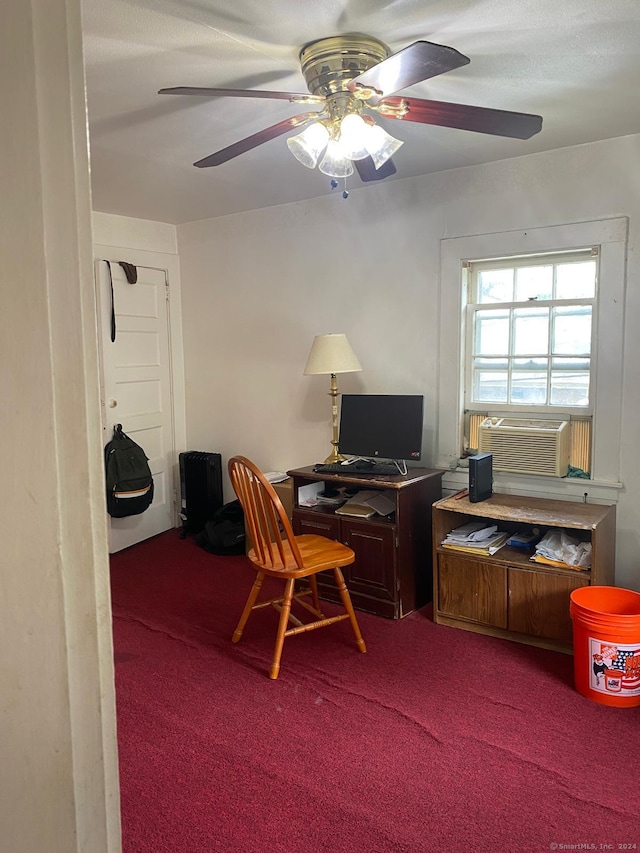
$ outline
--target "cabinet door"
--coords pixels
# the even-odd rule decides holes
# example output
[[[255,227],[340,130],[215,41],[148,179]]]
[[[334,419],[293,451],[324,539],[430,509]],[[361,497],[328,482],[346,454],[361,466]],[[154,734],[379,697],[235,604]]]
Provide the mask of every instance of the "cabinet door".
[[[341,540],[354,550],[356,556],[355,563],[345,569],[345,576],[352,596],[363,596],[382,602],[396,603],[397,597],[397,590],[395,564],[395,528],[388,524],[377,524],[370,522],[360,522],[341,519]]]
[[[400,618],[400,606],[396,590],[395,527],[387,523],[378,524],[367,521],[353,521],[342,519],[336,516],[302,509],[294,509],[293,528],[296,534],[317,534],[341,541],[355,551],[355,562],[349,566],[343,567],[342,571],[355,608],[389,618]],[[339,603],[340,597],[332,573],[326,571],[319,574],[317,577],[321,598]]]
[[[507,576],[505,567],[491,563],[467,558],[457,554],[440,553],[438,557],[438,600],[437,604],[439,611],[446,615],[500,628],[507,628]]]
[[[558,575],[547,572],[509,569],[509,630],[558,641],[570,645],[572,641],[572,625],[569,612],[570,594],[574,589],[587,585],[589,580],[579,575]]]

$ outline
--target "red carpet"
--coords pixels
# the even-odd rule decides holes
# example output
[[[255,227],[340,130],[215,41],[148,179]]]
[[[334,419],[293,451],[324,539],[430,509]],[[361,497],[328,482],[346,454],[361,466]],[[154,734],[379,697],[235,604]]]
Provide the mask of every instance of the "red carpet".
[[[254,613],[238,646],[229,641],[255,573],[244,557],[213,557],[172,531],[112,557],[112,585],[124,853],[279,853],[329,851],[336,853],[447,853],[454,851],[536,853],[581,844],[594,846],[568,849],[621,849],[620,844],[640,844],[640,716],[637,709],[610,709],[583,698],[574,690],[571,657],[432,624],[427,609],[396,622],[358,613],[368,652],[358,653],[347,622],[286,640],[279,680],[267,679],[277,618],[272,610]]]

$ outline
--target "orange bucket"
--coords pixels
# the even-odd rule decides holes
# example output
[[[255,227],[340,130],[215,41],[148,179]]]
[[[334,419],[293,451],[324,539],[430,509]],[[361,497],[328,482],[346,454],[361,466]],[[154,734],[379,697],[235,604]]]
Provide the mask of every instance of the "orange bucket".
[[[640,593],[621,588],[608,586],[586,586],[574,590],[570,596],[570,614],[573,621],[574,670],[575,686],[578,692],[595,702],[610,706],[627,708],[640,706]]]

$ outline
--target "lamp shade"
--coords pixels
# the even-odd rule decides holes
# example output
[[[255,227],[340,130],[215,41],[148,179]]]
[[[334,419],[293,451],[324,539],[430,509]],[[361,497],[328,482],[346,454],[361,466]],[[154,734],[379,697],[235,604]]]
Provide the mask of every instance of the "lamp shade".
[[[340,136],[339,141],[345,156],[352,160],[363,159],[369,155],[367,144],[367,140],[372,129],[364,121],[361,116],[354,114],[349,114],[342,121],[340,127]]]
[[[353,163],[345,153],[339,141],[335,139],[330,139],[328,143],[322,160],[319,166],[319,170],[328,176],[337,178],[350,176],[354,172]]]
[[[325,126],[318,122],[314,122],[298,135],[291,137],[287,140],[287,145],[294,156],[305,166],[312,169],[317,165],[319,158],[326,146],[329,140],[329,133]]]
[[[376,125],[369,128],[370,132],[367,138],[367,146],[369,153],[373,160],[376,170],[393,156],[393,155],[404,143],[388,134],[381,126]]]
[[[315,336],[304,371],[304,375],[327,374],[332,374],[361,371],[362,368],[358,359],[350,345],[345,334],[341,333],[334,333]]]

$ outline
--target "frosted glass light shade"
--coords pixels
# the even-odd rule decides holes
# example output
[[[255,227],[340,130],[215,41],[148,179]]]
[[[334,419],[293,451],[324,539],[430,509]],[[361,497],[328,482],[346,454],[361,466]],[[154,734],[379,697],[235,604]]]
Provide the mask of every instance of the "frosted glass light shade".
[[[357,372],[362,370],[360,363],[344,333],[334,333],[315,336],[304,371],[304,375],[331,374],[350,372]]]
[[[320,171],[329,176],[334,177],[346,177],[354,173],[352,161],[346,157],[339,141],[330,138],[323,159],[319,166]]]
[[[385,163],[405,143],[393,137],[378,125],[368,128],[371,131],[367,138],[367,144],[368,152],[372,158],[376,169]]]
[[[318,122],[314,122],[306,128],[301,133],[287,139],[287,144],[292,154],[306,167],[312,169],[317,165],[318,160],[329,140],[329,133],[326,127]]]
[[[372,129],[359,115],[353,114],[349,114],[341,121],[339,141],[345,156],[352,160],[363,159],[369,155],[369,151],[367,145],[367,140]]]

